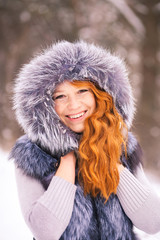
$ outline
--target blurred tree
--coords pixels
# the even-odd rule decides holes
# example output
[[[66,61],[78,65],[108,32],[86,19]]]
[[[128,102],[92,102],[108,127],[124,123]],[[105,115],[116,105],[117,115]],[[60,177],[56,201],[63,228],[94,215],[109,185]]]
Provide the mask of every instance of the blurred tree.
[[[73,0],[48,0],[44,1],[40,0],[0,0],[0,24],[1,28],[0,49],[1,80],[0,95],[0,115],[1,119],[0,126],[0,137],[1,141],[0,145],[8,149],[19,135],[22,134],[16,123],[13,112],[11,110],[11,100],[13,84],[13,80],[21,65],[27,62],[35,53],[53,42],[63,39],[70,41],[81,39],[99,44],[110,49],[126,59],[130,73],[130,77],[138,103],[138,112],[133,130],[140,136],[140,141],[146,153],[147,164],[152,161],[154,167],[160,168],[159,157],[160,132],[159,109],[160,104],[159,93],[160,82],[158,68],[160,58],[159,47],[159,19],[160,5],[157,0],[98,0],[79,1]]]
[[[141,98],[138,105],[138,112],[136,124],[137,131],[140,136],[143,148],[144,148],[147,165],[154,167],[156,169],[160,169],[160,159],[159,155],[160,151],[160,106],[160,80],[159,63],[160,59],[159,55],[160,51],[159,46],[160,10],[160,4],[159,0],[147,0],[149,1],[141,0],[136,0],[132,1],[128,1],[130,6],[137,15],[142,22],[145,29],[145,34],[141,41],[140,49],[141,57],[141,65],[142,85]]]
[[[0,84],[1,82],[0,93],[0,120],[1,118],[0,127],[0,145],[7,150],[13,143],[18,136],[22,134],[17,126],[13,112],[11,112],[12,101],[13,77],[14,79],[22,63],[23,64],[35,53],[52,42],[61,39],[72,41],[78,37],[74,17],[74,2],[70,1],[57,1],[47,0],[45,4],[43,1],[13,0],[0,0],[0,24],[1,28],[0,47],[0,63],[1,67],[0,71],[1,75]]]

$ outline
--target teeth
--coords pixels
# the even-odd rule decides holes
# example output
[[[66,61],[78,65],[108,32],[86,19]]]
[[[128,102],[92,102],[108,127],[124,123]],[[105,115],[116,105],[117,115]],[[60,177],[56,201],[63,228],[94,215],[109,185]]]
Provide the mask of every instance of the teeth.
[[[86,113],[84,112],[82,113],[70,116],[69,117],[69,118],[74,119],[78,118],[84,115]]]

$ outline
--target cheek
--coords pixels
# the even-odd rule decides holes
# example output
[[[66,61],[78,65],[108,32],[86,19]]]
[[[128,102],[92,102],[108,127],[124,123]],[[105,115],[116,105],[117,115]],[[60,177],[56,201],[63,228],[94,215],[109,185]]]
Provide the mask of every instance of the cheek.
[[[56,103],[54,108],[59,117],[61,117],[62,113],[62,107],[60,105],[56,105]]]
[[[96,107],[96,101],[94,99],[92,106],[93,113],[95,111]]]
[[[90,106],[92,109],[93,112],[96,108],[96,101],[94,96],[95,95],[91,96],[90,101]]]
[[[91,114],[95,111],[96,107],[96,101],[94,95],[93,96],[91,95],[86,98],[84,99],[83,100],[84,105],[85,105],[89,108],[91,112],[90,111]]]

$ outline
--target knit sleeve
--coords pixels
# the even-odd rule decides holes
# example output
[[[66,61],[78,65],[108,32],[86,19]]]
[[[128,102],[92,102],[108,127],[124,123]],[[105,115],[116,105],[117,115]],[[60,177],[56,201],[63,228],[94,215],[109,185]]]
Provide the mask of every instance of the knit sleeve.
[[[41,183],[37,180],[29,176],[25,175],[21,169],[17,168],[15,170],[19,199],[22,211],[22,213],[27,224],[36,239],[37,240],[58,240],[66,228],[69,223],[71,216],[73,208],[75,194],[76,190],[76,186],[71,183],[66,181],[60,177],[54,176],[46,192]]]
[[[153,234],[159,231],[160,231],[160,199],[157,195],[153,190],[146,178],[143,170],[141,165],[140,163],[134,176],[129,170],[125,168],[120,174],[120,181],[117,190],[117,195],[124,210],[127,215],[131,220],[135,226],[141,230],[147,232],[145,233]]]

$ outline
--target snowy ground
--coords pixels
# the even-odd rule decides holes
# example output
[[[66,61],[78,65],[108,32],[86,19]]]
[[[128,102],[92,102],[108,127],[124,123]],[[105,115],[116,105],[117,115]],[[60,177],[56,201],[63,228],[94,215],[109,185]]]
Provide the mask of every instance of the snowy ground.
[[[21,213],[17,196],[16,184],[15,181],[13,164],[12,162],[8,162],[7,159],[8,154],[0,150],[0,187],[1,191],[0,204],[1,221],[0,226],[1,224],[0,233],[0,239],[3,240],[32,240],[32,235],[29,230],[25,224],[22,216]],[[151,236],[151,235],[146,234],[143,232],[136,229],[135,231],[137,232],[140,237],[141,240],[160,240],[160,233]],[[153,185],[158,194],[160,194],[160,179],[157,178],[150,173],[147,173],[147,176],[150,181]]]

